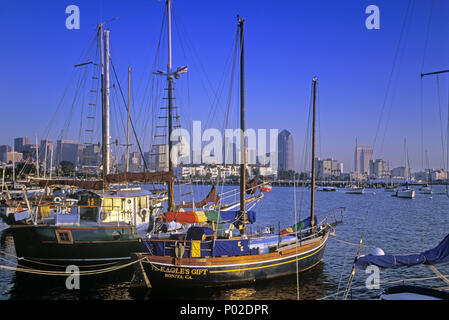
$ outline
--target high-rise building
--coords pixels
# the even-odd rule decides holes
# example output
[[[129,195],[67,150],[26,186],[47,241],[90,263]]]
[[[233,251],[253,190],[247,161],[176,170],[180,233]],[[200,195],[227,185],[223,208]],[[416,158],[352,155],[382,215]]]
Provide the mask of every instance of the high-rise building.
[[[381,159],[377,159],[375,160],[370,160],[370,175],[377,178],[385,178],[388,174],[388,169],[387,162]]]
[[[370,174],[370,163],[373,159],[373,148],[370,146],[356,146],[355,152],[354,155],[354,172],[360,174]]]
[[[4,145],[0,146],[0,162],[6,162],[6,153],[11,151],[11,147],[8,145]]]
[[[50,170],[51,166],[52,156],[53,151],[54,153],[54,144],[52,140],[45,139],[40,141],[39,151],[39,160],[43,165],[46,171]],[[53,159],[53,164],[54,162],[54,157]]]
[[[101,149],[100,145],[96,144],[89,144],[84,147],[82,160],[82,164],[85,166],[94,167],[102,165],[101,160]]]
[[[284,130],[279,133],[278,138],[278,171],[285,171],[294,170],[294,147],[293,136],[288,130]]]
[[[56,163],[58,164],[63,161],[67,161],[73,163],[75,166],[81,163],[83,152],[84,147],[76,141],[70,140],[57,140],[56,157]]]
[[[14,138],[14,151],[20,153],[24,151],[24,148],[25,146],[30,144],[30,138],[24,137]]]

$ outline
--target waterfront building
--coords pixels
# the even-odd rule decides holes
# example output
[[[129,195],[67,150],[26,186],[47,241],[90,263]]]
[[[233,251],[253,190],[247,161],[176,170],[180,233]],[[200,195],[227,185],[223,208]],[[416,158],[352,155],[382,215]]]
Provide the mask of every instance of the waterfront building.
[[[318,157],[319,158],[315,158],[316,176],[320,179],[325,179],[331,177],[340,177],[343,172],[343,163],[338,161],[331,158],[325,159],[321,159]]]
[[[23,160],[23,154],[18,152],[13,151],[15,152],[10,151],[12,152],[6,152],[6,157],[5,161],[6,163],[10,163],[15,162],[15,163],[20,162]]]
[[[387,162],[381,159],[378,159],[374,160],[370,160],[369,164],[370,168],[370,176],[376,178],[384,178],[389,175],[388,174],[388,166]]]
[[[409,179],[411,176],[411,169],[409,168],[407,169],[406,167],[402,166],[398,167],[397,167],[391,170],[391,176],[394,178],[402,178]]]

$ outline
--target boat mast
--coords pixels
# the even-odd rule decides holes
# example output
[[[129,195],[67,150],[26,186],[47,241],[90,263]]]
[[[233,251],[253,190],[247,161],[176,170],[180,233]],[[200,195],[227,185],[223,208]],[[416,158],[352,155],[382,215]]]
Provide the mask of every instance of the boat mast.
[[[171,35],[172,31],[171,18],[171,6],[172,0],[167,0],[166,3],[167,8],[168,26],[168,57],[167,72],[168,94],[168,156],[168,171],[172,173],[172,163],[171,158],[172,142],[170,138],[173,126],[172,122],[173,104],[173,80],[174,82],[172,71],[172,42]],[[170,181],[168,184],[168,211],[172,211],[175,209],[174,196],[174,181]]]
[[[248,222],[248,218],[246,208],[246,160],[246,152],[245,129],[245,82],[244,45],[244,27],[245,19],[238,17],[238,23],[240,34],[240,112],[241,146],[241,153],[240,176],[240,212],[243,224],[242,235],[246,235],[246,225]]]
[[[39,157],[38,142],[38,138],[36,134],[36,146],[35,144],[36,152],[36,175],[39,179]]]
[[[100,47],[101,65],[102,107],[102,153],[103,175],[104,180],[109,173],[110,168],[109,135],[110,135],[109,128],[110,117],[109,110],[109,88],[109,30],[103,30],[103,24],[99,24]]]
[[[312,150],[311,177],[311,198],[310,217],[312,230],[313,232],[314,224],[314,209],[315,187],[315,150],[316,122],[316,107],[317,85],[317,81],[318,83],[317,77],[314,77],[312,81],[313,91],[313,103],[312,136]]]
[[[127,124],[127,135],[126,154],[126,168],[125,172],[129,172],[129,146],[130,146],[129,142],[130,122],[130,84],[131,70],[131,66],[128,66],[128,97]]]

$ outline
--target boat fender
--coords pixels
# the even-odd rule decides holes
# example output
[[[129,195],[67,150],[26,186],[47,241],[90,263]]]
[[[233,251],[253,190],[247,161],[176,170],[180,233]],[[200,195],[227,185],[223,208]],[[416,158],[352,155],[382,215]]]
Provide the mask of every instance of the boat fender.
[[[148,209],[144,208],[140,210],[139,215],[141,218],[144,223],[146,219],[146,217],[149,213]]]

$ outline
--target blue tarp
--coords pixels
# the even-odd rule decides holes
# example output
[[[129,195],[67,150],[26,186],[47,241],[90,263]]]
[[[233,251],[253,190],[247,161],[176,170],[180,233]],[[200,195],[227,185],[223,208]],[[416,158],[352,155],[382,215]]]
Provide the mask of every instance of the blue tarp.
[[[215,240],[214,242],[213,253],[212,251],[213,256],[234,256],[245,255],[249,254],[248,240]]]
[[[187,230],[186,240],[202,240],[204,234],[205,235],[213,235],[214,233],[212,229],[207,227],[200,227],[192,226]]]
[[[357,259],[356,266],[361,269],[366,269],[370,265],[375,265],[382,268],[396,268],[404,266],[413,266],[419,264],[426,264],[430,265],[442,263],[449,261],[449,234],[434,248],[423,252],[419,254],[399,255],[386,255],[364,256]]]
[[[233,222],[234,220],[234,224],[237,228],[241,223],[241,220],[240,222],[239,217],[241,213],[240,211],[230,211],[226,212],[231,216],[232,214],[234,217]],[[256,212],[254,211],[247,211],[248,221],[252,224],[256,222]],[[223,215],[223,212],[222,213]]]

